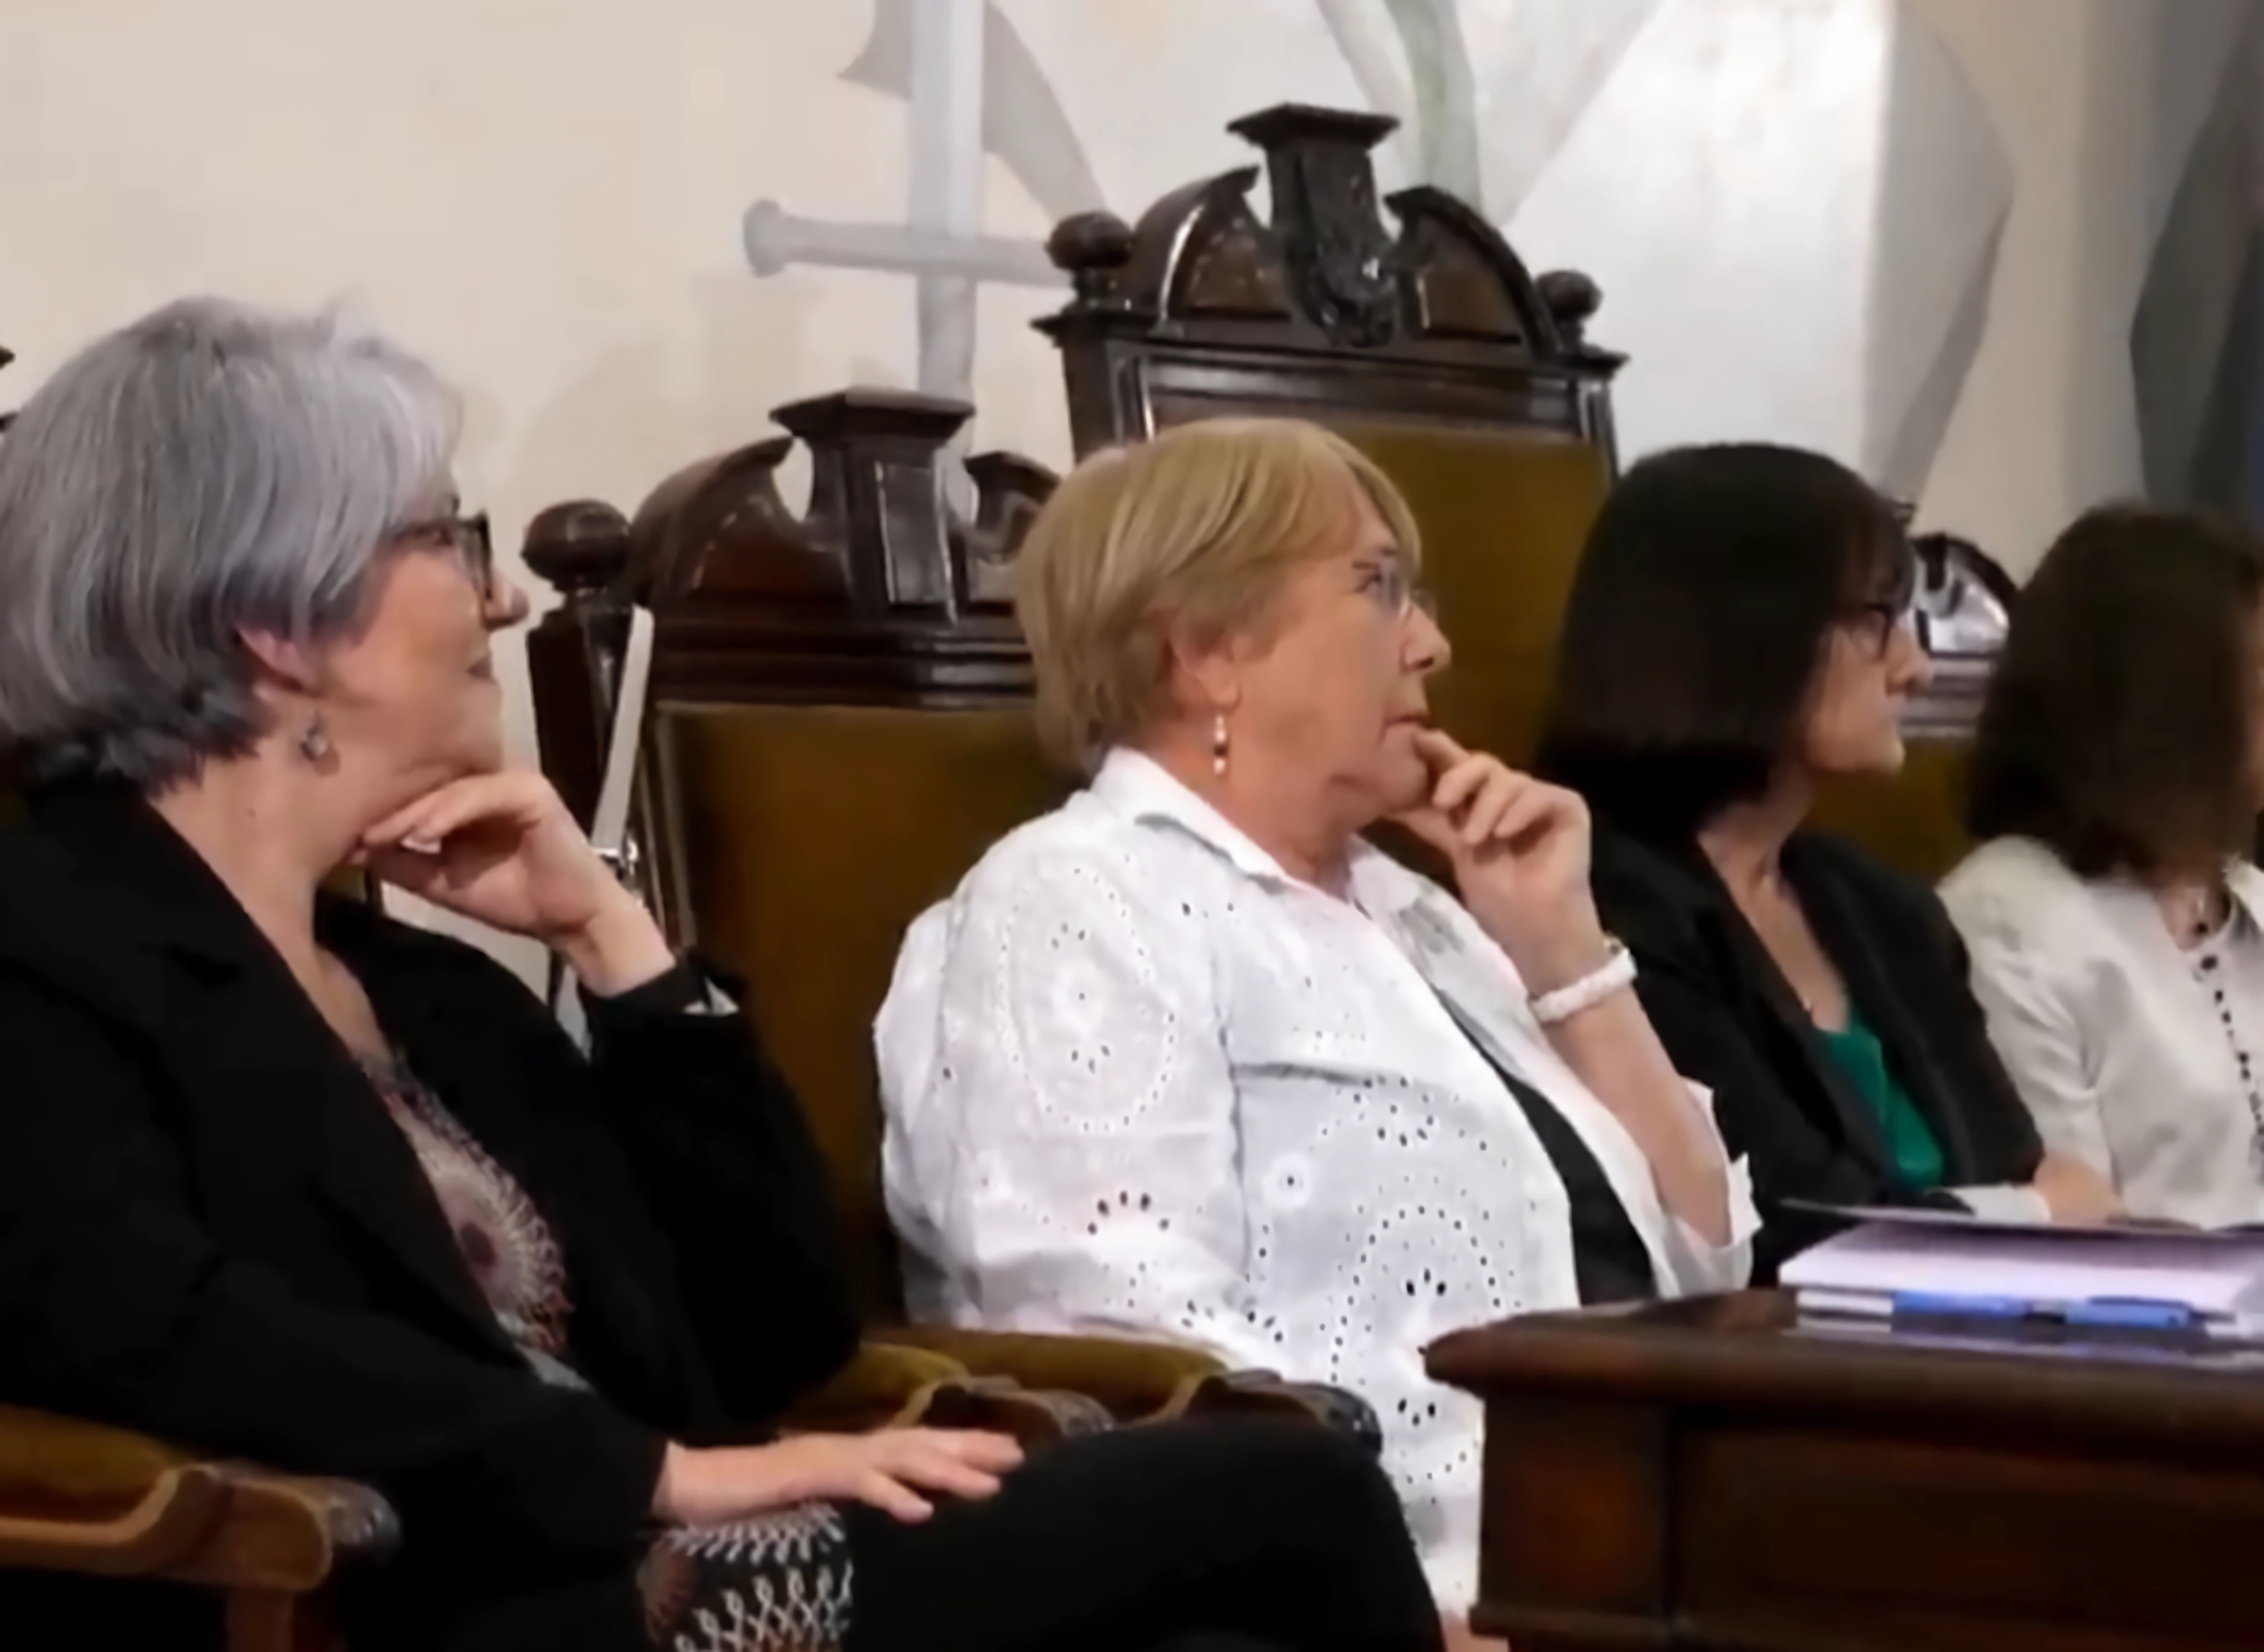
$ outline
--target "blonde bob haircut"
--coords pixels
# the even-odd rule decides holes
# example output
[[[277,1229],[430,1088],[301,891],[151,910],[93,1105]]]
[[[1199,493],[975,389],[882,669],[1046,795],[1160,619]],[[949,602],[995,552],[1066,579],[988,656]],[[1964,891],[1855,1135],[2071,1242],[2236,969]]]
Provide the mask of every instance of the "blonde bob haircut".
[[[1339,436],[1303,420],[1248,417],[1213,419],[1177,426],[1147,442],[1095,453],[1064,478],[1032,525],[1016,559],[1016,609],[1034,662],[1040,733],[1052,754],[1089,773],[1110,748],[1136,742],[1171,714],[1174,637],[1201,651],[1238,636],[1263,632],[1292,573],[1346,547],[1363,495],[1389,528],[1410,567],[1420,561],[1417,530],[1402,495],[1374,463]]]

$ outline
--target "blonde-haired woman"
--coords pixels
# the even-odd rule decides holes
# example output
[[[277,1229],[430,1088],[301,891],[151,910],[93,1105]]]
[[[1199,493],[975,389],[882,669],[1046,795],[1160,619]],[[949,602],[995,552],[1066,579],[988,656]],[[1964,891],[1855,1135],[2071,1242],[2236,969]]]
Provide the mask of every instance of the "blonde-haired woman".
[[[1588,888],[1588,821],[1578,799],[1462,748],[1426,722],[1425,680],[1449,655],[1414,579],[1420,549],[1405,504],[1368,460],[1319,427],[1283,420],[1204,422],[1086,461],[1059,488],[1023,548],[1019,590],[1047,736],[1092,782],[1061,809],[1009,835],[910,933],[878,1025],[890,1208],[911,1251],[917,1308],[940,1319],[1017,1329],[1127,1330],[1199,1344],[1232,1362],[1352,1388],[1381,1413],[1391,1468],[1441,1600],[1463,1605],[1475,1591],[1480,1411],[1426,1380],[1420,1351],[1444,1331],[1530,1310],[1733,1286],[1744,1279],[1754,1219],[1743,1167],[1729,1163],[1703,1097],[1678,1077],[1629,988],[1630,960],[1600,928]],[[1461,902],[1361,840],[1382,819],[1398,818],[1450,860]]]

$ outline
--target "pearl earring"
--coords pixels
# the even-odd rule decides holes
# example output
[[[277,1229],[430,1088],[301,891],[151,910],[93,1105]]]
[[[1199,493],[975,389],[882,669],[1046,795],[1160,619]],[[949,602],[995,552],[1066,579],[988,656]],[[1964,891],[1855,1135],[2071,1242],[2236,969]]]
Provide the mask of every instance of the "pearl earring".
[[[1211,739],[1212,765],[1215,775],[1223,776],[1228,771],[1230,740],[1227,720],[1223,713],[1215,716]]]
[[[320,715],[312,718],[300,738],[299,746],[302,755],[309,763],[319,763],[330,755],[332,748],[326,728]]]

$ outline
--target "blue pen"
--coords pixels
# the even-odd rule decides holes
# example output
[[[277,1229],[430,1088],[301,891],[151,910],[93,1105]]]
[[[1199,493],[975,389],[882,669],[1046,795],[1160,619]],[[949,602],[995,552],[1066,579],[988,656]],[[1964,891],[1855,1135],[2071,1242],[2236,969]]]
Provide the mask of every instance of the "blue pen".
[[[2035,1312],[2034,1305],[2016,1298],[1973,1296],[1941,1293],[1901,1292],[1894,1293],[1890,1302],[1895,1315],[2025,1320]]]
[[[2168,1330],[2192,1330],[2200,1321],[2189,1305],[2143,1299],[2102,1298],[2069,1305],[2064,1315],[2069,1325],[2122,1327]]]

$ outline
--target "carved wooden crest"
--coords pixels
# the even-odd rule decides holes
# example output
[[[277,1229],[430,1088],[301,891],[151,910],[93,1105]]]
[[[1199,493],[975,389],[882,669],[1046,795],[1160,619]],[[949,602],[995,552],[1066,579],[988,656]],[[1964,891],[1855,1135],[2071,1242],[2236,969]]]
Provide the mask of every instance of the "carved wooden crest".
[[[1614,451],[1608,383],[1623,359],[1586,342],[1585,328],[1602,301],[1595,282],[1571,271],[1536,277],[1477,209],[1442,190],[1419,185],[1379,200],[1371,151],[1396,124],[1385,115],[1288,105],[1234,121],[1230,130],[1263,150],[1270,204],[1263,218],[1251,199],[1260,169],[1244,166],[1172,191],[1130,226],[1104,212],[1064,220],[1048,241],[1049,256],[1072,278],[1076,298],[1038,324],[1061,348],[1075,446],[1080,454],[1191,418],[1259,410],[1353,423],[1373,417],[1528,430]]]
[[[1535,279],[1506,242],[1468,204],[1433,186],[1411,187],[1379,203],[1371,150],[1397,123],[1387,115],[1284,105],[1239,120],[1229,129],[1262,149],[1271,198],[1271,219],[1260,219],[1249,198],[1260,170],[1243,166],[1166,194],[1133,228],[1102,212],[1064,220],[1048,243],[1050,255],[1074,279],[1076,301],[1040,325],[1063,339],[1092,329],[1180,328],[1191,337],[1383,352],[1412,359],[1469,364],[1472,346],[1490,346],[1516,362],[1608,376],[1621,358],[1586,344],[1581,331],[1600,300],[1593,281],[1571,272]]]
[[[946,448],[972,413],[965,403],[887,390],[855,389],[780,407],[772,417],[787,431],[689,465],[657,486],[629,519],[606,504],[581,500],[549,508],[529,525],[526,562],[566,598],[529,636],[528,648],[545,767],[579,814],[592,802],[631,603],[650,607],[656,621],[650,695],[657,702],[955,705],[1027,699],[1032,681],[1028,653],[1012,614],[1005,572],[1013,551],[1056,480],[1045,467],[1011,453],[979,453],[964,463],[975,496],[971,512],[954,511],[946,498]],[[807,449],[812,475],[809,504],[799,514],[784,502],[777,475],[798,441]]]

